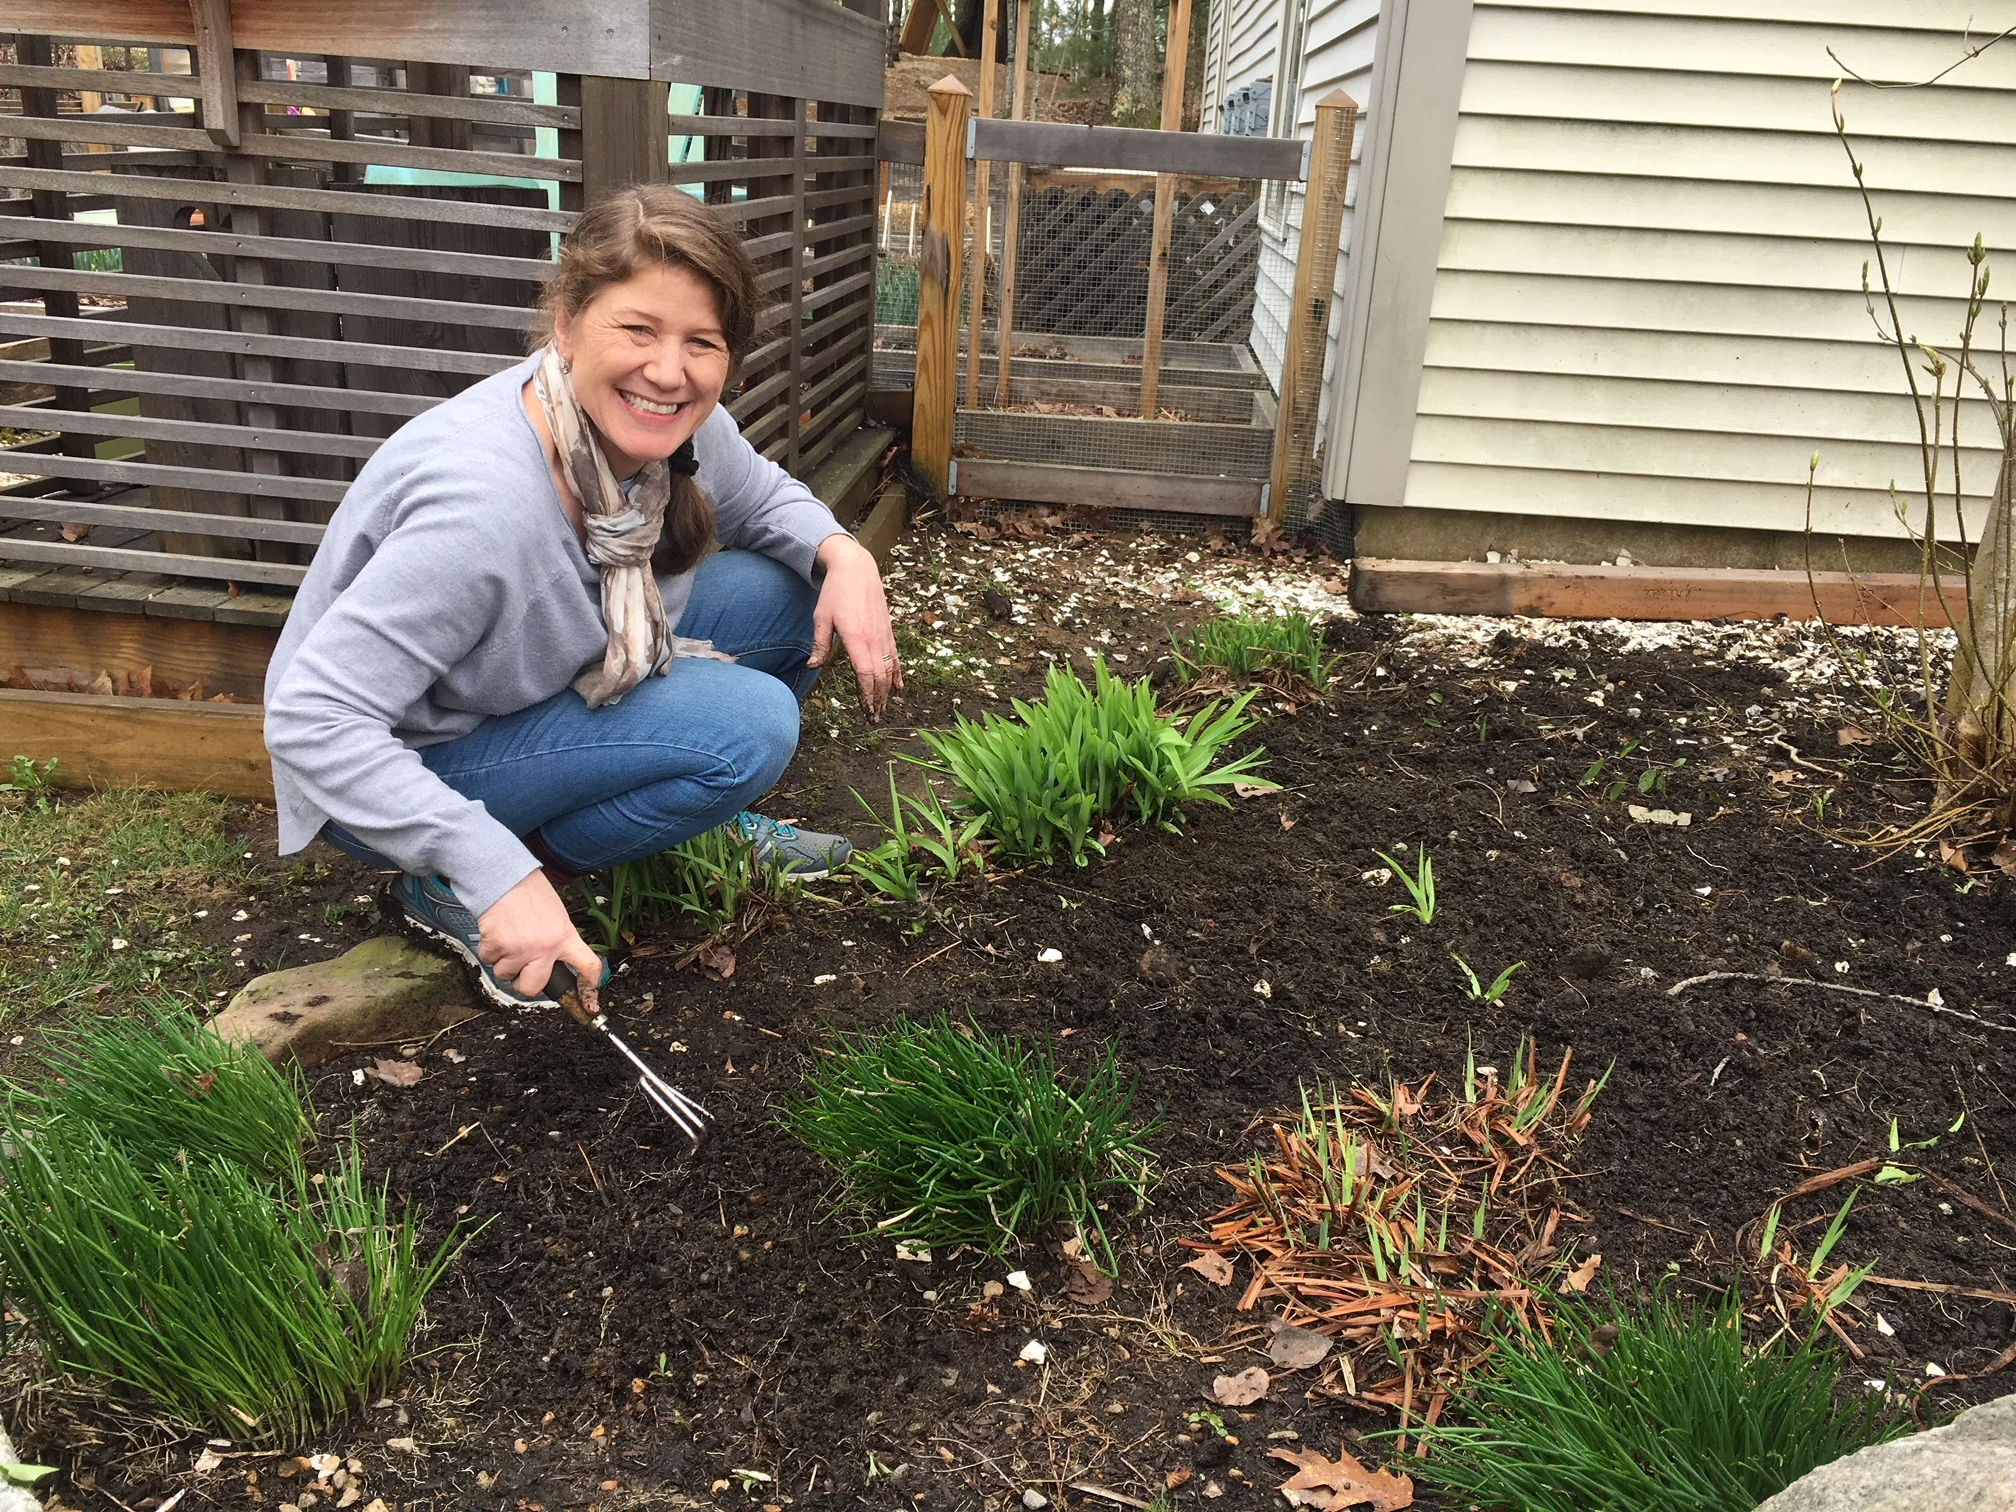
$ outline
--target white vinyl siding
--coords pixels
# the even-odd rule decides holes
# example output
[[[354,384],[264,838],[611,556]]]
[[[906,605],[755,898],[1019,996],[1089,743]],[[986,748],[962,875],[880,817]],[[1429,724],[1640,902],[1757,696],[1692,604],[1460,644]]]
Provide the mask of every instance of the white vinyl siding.
[[[1787,530],[1804,526],[1809,459],[1820,452],[1813,523],[1833,533],[1898,537],[1890,484],[1909,496],[1922,468],[1900,360],[1876,339],[1860,286],[1870,247],[1864,208],[1829,117],[1829,90],[1842,64],[1883,80],[1928,77],[2016,19],[2010,0],[1476,0],[1404,503],[1408,506]],[[1978,230],[2003,264],[1990,295],[2016,276],[2016,247],[2016,43],[2003,43],[1927,89],[1876,90],[1849,81],[1840,100],[1882,224],[1908,333],[1957,345],[1968,275],[1964,251]],[[1963,410],[1964,480],[1977,495],[1992,481],[1992,421],[1977,401]],[[1978,339],[1994,343],[1992,307]]]
[[[1218,105],[1229,94],[1256,79],[1274,77],[1281,26],[1288,5],[1302,3],[1308,6],[1299,80],[1291,80],[1299,97],[1292,134],[1307,141],[1313,134],[1316,104],[1338,88],[1360,105],[1354,141],[1353,181],[1340,242],[1340,254],[1325,370],[1334,371],[1351,247],[1351,204],[1362,148],[1370,125],[1367,112],[1381,0],[1219,0],[1229,6],[1222,29],[1213,28],[1202,120],[1206,130],[1217,130]],[[1283,230],[1263,232],[1251,349],[1270,384],[1277,388],[1305,198],[1303,185],[1292,185],[1287,192]],[[1321,401],[1326,415],[1331,395],[1326,382]]]
[[[1220,111],[1226,97],[1258,80],[1272,77],[1283,0],[1213,0],[1214,12],[1208,41],[1204,89],[1200,113],[1200,130],[1214,133],[1222,129]]]

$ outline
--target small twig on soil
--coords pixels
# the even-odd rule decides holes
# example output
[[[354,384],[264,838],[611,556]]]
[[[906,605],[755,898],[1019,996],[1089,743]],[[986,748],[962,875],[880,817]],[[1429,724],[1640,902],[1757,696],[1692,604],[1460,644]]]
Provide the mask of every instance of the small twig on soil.
[[[480,1121],[459,1128],[457,1133],[446,1142],[438,1149],[429,1153],[427,1158],[436,1158],[472,1133],[482,1128]]]
[[[1150,1509],[1154,1504],[1090,1482],[1071,1482],[1070,1488],[1090,1496],[1110,1501],[1122,1505],[1139,1509]]]
[[[1871,1274],[1864,1277],[1865,1283],[1890,1288],[1962,1296],[1974,1299],[1991,1301],[2016,1306],[2016,1292],[2001,1290],[1965,1287],[1955,1284],[1892,1278]]]
[[[1780,1204],[1827,1189],[1842,1182],[1872,1173],[1886,1163],[1881,1157],[1873,1157],[1808,1178],[1778,1199]]]
[[[1998,1372],[2016,1362],[2016,1344],[2012,1344],[1987,1365],[1976,1372],[1951,1374],[1928,1381],[1919,1388],[1921,1392],[1936,1386],[1945,1385],[1961,1381],[1976,1380]]]
[[[952,1444],[975,1455],[977,1463],[984,1465],[993,1470],[1014,1490],[1018,1483],[999,1467],[999,1458],[986,1455],[983,1451],[968,1443],[957,1439],[934,1436],[932,1442]]]
[[[599,1178],[585,1149],[585,1144],[577,1142],[577,1150],[581,1155],[590,1175],[596,1191],[601,1194],[603,1188]]]
[[[905,978],[925,964],[954,949],[965,941],[956,939],[951,943],[914,963],[902,973]]]
[[[2016,1231],[2016,1220],[1992,1208],[1956,1184],[1937,1174],[1919,1167],[1919,1171],[1936,1186],[1969,1208],[2011,1229]]]
[[[420,1044],[423,1050],[469,1021],[465,1019],[456,1024],[442,1028],[424,1039],[417,1035],[409,1035],[398,1038],[369,1042],[328,1041],[330,1047],[348,1049],[375,1048]]]
[[[1857,1361],[1865,1358],[1865,1351],[1852,1340],[1831,1311],[1822,1314],[1822,1321],[1838,1338]]]
[[[1917,998],[1839,983],[1796,977],[1773,977],[1751,972],[1718,971],[1701,974],[1684,980],[1667,989],[1666,996],[1673,997],[1694,986],[1721,981],[1749,981],[1775,986],[1800,986],[1896,1002],[1934,1013],[1960,1018],[1983,1028],[2016,1035],[2016,1025],[1999,1024],[1976,1015]]]

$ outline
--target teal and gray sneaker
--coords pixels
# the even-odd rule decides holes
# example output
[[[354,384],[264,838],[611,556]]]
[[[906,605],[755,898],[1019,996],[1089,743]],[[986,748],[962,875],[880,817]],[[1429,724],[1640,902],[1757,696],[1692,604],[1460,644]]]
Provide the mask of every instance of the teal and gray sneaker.
[[[757,857],[765,867],[779,866],[785,875],[797,881],[820,881],[844,866],[855,848],[844,836],[803,830],[749,811],[742,811],[730,823],[755,846]]]
[[[479,955],[480,933],[475,916],[456,896],[447,882],[438,875],[401,874],[387,884],[381,903],[387,916],[408,932],[447,949],[469,968],[478,988],[494,1003],[503,1007],[554,1007],[576,980],[572,969],[557,961],[548,985],[539,995],[520,994],[500,980]],[[608,983],[612,971],[605,960],[598,986]]]

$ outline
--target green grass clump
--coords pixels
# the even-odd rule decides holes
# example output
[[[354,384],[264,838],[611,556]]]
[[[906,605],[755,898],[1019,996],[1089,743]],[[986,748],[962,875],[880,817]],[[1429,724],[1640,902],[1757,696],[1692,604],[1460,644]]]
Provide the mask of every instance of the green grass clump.
[[[805,1098],[787,1109],[782,1120],[795,1138],[838,1170],[846,1198],[884,1216],[863,1232],[917,1246],[974,1245],[996,1254],[1064,1219],[1073,1223],[1089,1248],[1111,1265],[1101,1201],[1117,1195],[1138,1204],[1148,1182],[1144,1140],[1151,1130],[1132,1117],[1134,1088],[1123,1082],[1111,1050],[1095,1061],[1081,1086],[1069,1086],[1047,1049],[956,1026],[942,1016],[922,1024],[901,1020],[874,1035],[846,1036],[808,1079]]]
[[[1238,782],[1256,782],[1265,751],[1258,750],[1214,766],[1223,748],[1252,728],[1249,692],[1222,706],[1214,701],[1185,720],[1159,711],[1149,681],[1126,682],[1111,675],[1102,659],[1095,661],[1092,688],[1064,666],[1050,669],[1041,701],[1013,701],[1013,719],[990,713],[979,723],[960,715],[953,729],[919,732],[937,760],[927,764],[957,785],[960,806],[981,819],[996,850],[1009,860],[1048,862],[1063,856],[1085,865],[1090,851],[1104,851],[1095,831],[1100,823],[1130,819],[1173,827],[1180,804],[1199,798],[1226,805],[1221,789]]]
[[[130,789],[60,793],[21,777],[26,758],[12,761],[0,793],[0,1028],[29,1013],[54,1010],[95,995],[109,1006],[166,991],[206,997],[227,965],[220,952],[193,937],[193,911],[212,905],[221,889],[242,885],[255,868],[242,854],[247,846],[229,832],[227,802],[208,794],[166,794]]]
[[[462,1247],[454,1237],[423,1264],[417,1256],[412,1217],[392,1218],[387,1189],[367,1186],[354,1148],[318,1183],[297,1160],[276,1187],[228,1159],[206,1158],[150,1166],[137,1161],[104,1132],[78,1120],[61,1120],[27,1133],[16,1130],[0,1148],[0,1264],[9,1304],[32,1322],[51,1367],[105,1380],[140,1395],[177,1424],[260,1444],[299,1446],[330,1420],[368,1404],[396,1381],[424,1298]]]
[[[948,813],[935,790],[927,786],[921,799],[898,792],[893,764],[889,776],[890,818],[885,822],[875,807],[857,792],[855,796],[884,834],[875,846],[856,850],[847,870],[875,895],[898,904],[917,901],[926,885],[935,882],[956,883],[963,875],[984,873],[986,862],[980,839],[981,821]]]
[[[750,906],[785,895],[790,886],[780,867],[765,868],[752,841],[731,824],[720,826],[659,853],[595,874],[577,885],[576,899],[601,936],[602,948],[614,950],[620,943],[633,943],[639,931],[675,921],[688,921],[709,935],[734,924]]]
[[[1520,1327],[1500,1330],[1498,1354],[1457,1395],[1464,1423],[1420,1429],[1428,1454],[1414,1472],[1455,1492],[1461,1504],[1498,1512],[1588,1512],[1597,1508],[1641,1512],[1747,1512],[1810,1470],[1870,1444],[1896,1437],[1909,1426],[1888,1421],[1866,1393],[1840,1405],[1843,1358],[1816,1338],[1750,1349],[1742,1338],[1740,1310],[1733,1296],[1713,1305],[1680,1301],[1662,1290],[1641,1308],[1585,1301],[1557,1301],[1551,1343]]]
[[[292,1169],[313,1130],[298,1076],[277,1071],[251,1043],[225,1041],[182,1008],[157,1006],[140,1018],[81,1021],[49,1032],[39,1058],[46,1078],[33,1090],[11,1086],[15,1109],[28,1111],[33,1121],[65,1120],[94,1127],[143,1169],[188,1160],[225,1159],[260,1177],[276,1181]]]
[[[466,1242],[457,1231],[424,1263],[417,1255],[414,1218],[393,1215],[388,1189],[367,1186],[354,1142],[328,1174],[310,1175],[301,1151],[313,1131],[297,1080],[274,1070],[255,1049],[219,1040],[184,1009],[158,1008],[139,1020],[86,1023],[51,1032],[44,1077],[33,1085],[8,1084],[0,1111],[0,1288],[12,1310],[30,1321],[52,1368],[97,1378],[140,1395],[176,1425],[263,1444],[297,1446],[328,1421],[381,1395],[398,1377],[425,1297]]]
[[[1326,654],[1321,628],[1308,616],[1296,610],[1275,616],[1227,615],[1206,621],[1173,643],[1174,658],[1180,678],[1187,686],[1214,673],[1234,682],[1280,676],[1320,694],[1327,686],[1341,658]]]

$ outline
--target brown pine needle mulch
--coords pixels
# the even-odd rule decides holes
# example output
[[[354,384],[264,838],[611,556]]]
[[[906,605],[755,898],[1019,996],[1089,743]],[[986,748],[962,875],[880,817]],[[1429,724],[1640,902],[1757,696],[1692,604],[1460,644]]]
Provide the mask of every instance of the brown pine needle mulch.
[[[1347,1095],[1305,1089],[1302,1107],[1266,1119],[1273,1147],[1219,1173],[1236,1199],[1211,1219],[1209,1239],[1181,1241],[1202,1254],[1192,1267],[1217,1280],[1240,1258],[1250,1266],[1238,1308],[1276,1304],[1274,1361],[1292,1368],[1310,1363],[1306,1329],[1335,1341],[1320,1360],[1311,1395],[1341,1395],[1368,1407],[1398,1407],[1403,1432],[1411,1420],[1436,1422],[1454,1385],[1489,1352],[1480,1328],[1491,1308],[1508,1309],[1546,1336],[1550,1290],[1581,1292],[1596,1273],[1600,1255],[1574,1262],[1572,1241],[1558,1242],[1561,1224],[1581,1222],[1560,1186],[1603,1081],[1591,1080],[1578,1098],[1565,1097],[1573,1051],[1565,1051],[1553,1077],[1539,1075],[1536,1045],[1522,1040],[1507,1073],[1471,1062],[1460,1091],[1431,1099],[1432,1074],[1416,1088],[1396,1082],[1384,1093],[1358,1085]]]

